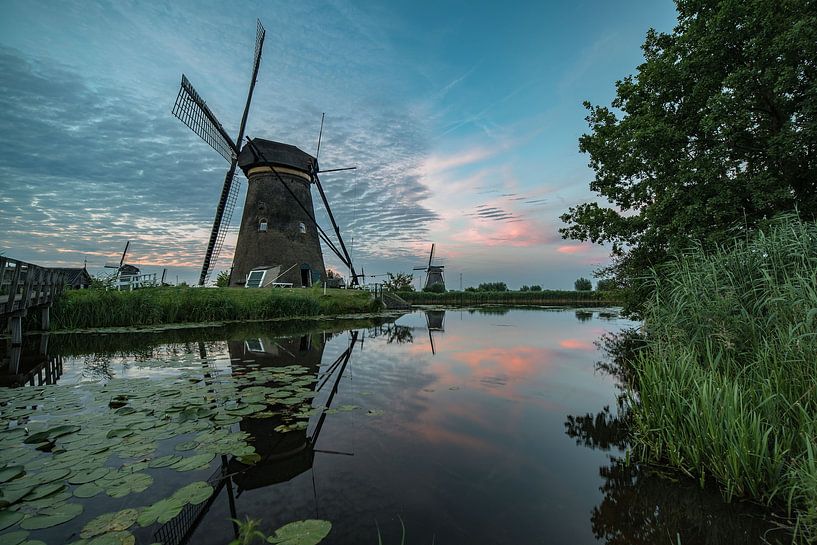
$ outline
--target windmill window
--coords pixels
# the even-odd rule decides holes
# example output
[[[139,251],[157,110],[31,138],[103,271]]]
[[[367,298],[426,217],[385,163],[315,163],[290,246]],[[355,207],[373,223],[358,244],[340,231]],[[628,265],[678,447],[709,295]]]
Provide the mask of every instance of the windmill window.
[[[305,234],[306,232],[306,227],[304,223],[300,221],[299,225],[299,229],[300,233]]]
[[[261,232],[266,232],[268,228],[268,224],[266,219],[262,219],[259,221],[258,230]]]

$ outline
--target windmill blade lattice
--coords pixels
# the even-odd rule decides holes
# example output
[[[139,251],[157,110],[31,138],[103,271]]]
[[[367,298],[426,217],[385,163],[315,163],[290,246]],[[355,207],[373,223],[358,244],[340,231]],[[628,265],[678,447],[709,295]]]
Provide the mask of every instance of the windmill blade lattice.
[[[238,175],[234,175],[223,213],[211,258],[209,262],[205,277],[205,282],[208,282],[218,260],[227,234],[229,230],[232,216],[234,210],[239,196],[241,184],[241,179]]]
[[[205,102],[193,87],[185,75],[182,75],[181,86],[171,113],[180,120],[230,163],[237,157],[237,147]],[[256,64],[259,58],[256,54]]]

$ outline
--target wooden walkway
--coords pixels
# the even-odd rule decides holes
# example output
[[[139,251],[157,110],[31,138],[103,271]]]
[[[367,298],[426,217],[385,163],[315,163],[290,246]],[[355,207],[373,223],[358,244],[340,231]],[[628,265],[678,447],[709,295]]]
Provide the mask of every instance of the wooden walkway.
[[[49,327],[49,309],[61,292],[65,281],[64,274],[55,270],[0,256],[0,325],[4,325],[11,330],[11,340],[12,346],[20,346],[22,342],[22,320],[32,310],[41,310],[41,328],[46,331]]]

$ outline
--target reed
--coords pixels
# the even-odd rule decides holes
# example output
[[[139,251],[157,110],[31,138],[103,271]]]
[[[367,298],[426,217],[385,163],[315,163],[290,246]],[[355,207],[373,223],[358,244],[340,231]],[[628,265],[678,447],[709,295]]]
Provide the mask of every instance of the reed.
[[[787,215],[776,220],[750,240],[743,240],[709,253],[698,248],[676,259],[653,276],[655,292],[643,315],[648,344],[634,357],[635,386],[630,395],[634,439],[641,459],[670,464],[701,481],[715,479],[728,498],[745,497],[788,505],[791,515],[796,517],[800,536],[817,537],[817,465],[814,458],[817,427],[817,225]]]
[[[52,326],[58,329],[143,326],[177,323],[241,320],[259,320],[292,317],[306,317],[347,313],[371,312],[379,309],[379,304],[372,301],[368,293],[350,290],[328,290],[327,295],[316,289],[277,289],[253,290],[233,288],[212,288],[162,287],[127,291],[79,290],[64,293],[52,311]]]

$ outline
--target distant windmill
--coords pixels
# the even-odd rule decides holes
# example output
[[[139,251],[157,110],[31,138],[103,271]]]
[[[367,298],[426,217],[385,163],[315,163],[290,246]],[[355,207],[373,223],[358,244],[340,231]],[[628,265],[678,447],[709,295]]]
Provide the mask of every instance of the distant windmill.
[[[264,26],[258,20],[252,76],[237,138],[234,142],[184,75],[172,113],[183,122],[230,163],[217,207],[199,279],[199,286],[206,283],[218,258],[238,196],[238,185],[234,183],[236,167],[240,166],[248,180],[248,189],[237,242],[230,282],[230,286],[260,287],[275,283],[309,287],[316,280],[325,281],[325,268],[320,246],[321,239],[350,270],[353,285],[358,285],[358,278],[318,177],[318,173],[350,169],[319,170],[317,159],[292,145],[258,138],[250,139],[241,147],[259,67],[265,34]],[[338,239],[339,249],[316,222],[310,189],[312,183],[316,184]],[[319,153],[323,126],[322,118],[318,144]]]
[[[134,277],[139,275],[140,269],[134,265],[126,264],[125,261],[129,247],[130,242],[128,239],[119,263],[107,263],[103,266],[106,268],[117,269],[113,276],[113,277],[117,285],[122,282],[129,282]]]
[[[443,274],[444,266],[436,266],[431,264],[434,257],[435,247],[434,242],[431,247],[428,265],[425,267],[414,268],[415,271],[425,271],[426,275],[426,279],[424,288],[427,289],[435,285],[442,285],[443,289],[445,288],[444,278]]]

